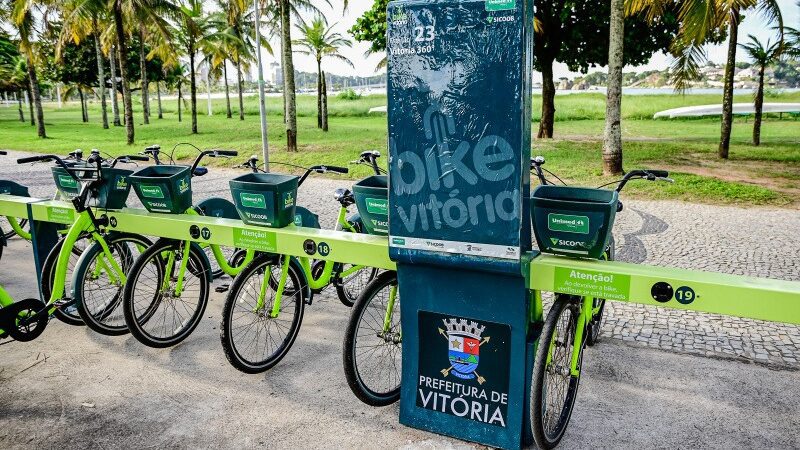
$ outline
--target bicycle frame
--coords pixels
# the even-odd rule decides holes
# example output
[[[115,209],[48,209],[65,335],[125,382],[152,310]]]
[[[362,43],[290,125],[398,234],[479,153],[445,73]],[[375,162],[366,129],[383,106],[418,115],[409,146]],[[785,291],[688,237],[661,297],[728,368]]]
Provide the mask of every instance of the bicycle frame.
[[[54,304],[64,296],[66,278],[69,262],[73,247],[84,232],[89,232],[93,240],[101,245],[103,254],[98,257],[98,267],[93,275],[99,276],[100,271],[105,271],[112,282],[122,284],[126,283],[126,276],[123,270],[112,256],[111,251],[102,235],[94,225],[91,213],[88,209],[80,213],[68,231],[57,259],[53,288],[50,299],[47,299],[47,310],[50,315],[56,308]]]
[[[312,271],[311,261],[309,257],[298,257],[299,262],[308,283],[310,289],[321,289],[330,284],[333,276],[333,270],[337,262],[329,260],[324,261],[323,271],[318,278],[314,278]],[[270,315],[271,318],[277,318],[279,314],[281,303],[289,268],[291,257],[287,255],[282,257],[282,264],[281,277],[277,286],[275,300]],[[341,206],[338,214],[337,223],[345,230],[352,232],[358,232],[346,219],[347,211],[347,207]],[[264,306],[264,302],[270,277],[265,275],[260,290],[256,306],[256,310],[261,310]],[[342,279],[367,267],[362,265],[355,265],[336,274]],[[242,267],[247,266],[244,263]]]
[[[31,234],[20,227],[18,222],[16,218],[12,217],[6,217],[12,229],[17,235],[23,239],[30,241],[31,239]]]
[[[245,258],[239,266],[235,267],[230,266],[230,265],[221,251],[219,246],[214,244],[201,244],[201,248],[210,247],[214,257],[221,270],[228,275],[234,277],[240,273],[253,259],[255,255],[255,251],[250,249],[246,250],[245,254]],[[186,210],[185,214],[190,215],[200,215],[193,207]],[[179,274],[182,280],[183,273]],[[185,241],[187,244],[191,241]]]

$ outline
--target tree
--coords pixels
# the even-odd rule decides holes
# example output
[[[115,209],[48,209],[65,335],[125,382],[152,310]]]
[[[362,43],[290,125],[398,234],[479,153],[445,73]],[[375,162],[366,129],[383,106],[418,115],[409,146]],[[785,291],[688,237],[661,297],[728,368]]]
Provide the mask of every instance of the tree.
[[[677,90],[684,90],[689,86],[689,82],[699,77],[699,67],[705,62],[706,57],[702,47],[709,40],[717,39],[722,30],[727,30],[728,38],[727,62],[725,66],[723,96],[723,108],[721,120],[721,135],[718,154],[721,158],[728,159],[733,119],[733,88],[739,25],[744,13],[754,10],[762,15],[768,23],[777,23],[781,34],[780,41],[783,46],[783,19],[777,0],[681,0],[679,15],[681,25],[670,49],[671,53],[676,57],[672,70],[674,74],[673,79]],[[673,6],[676,0],[627,0],[626,12],[635,13],[644,12],[650,20],[656,20],[665,9]]]
[[[15,95],[18,105],[19,120],[24,123],[25,119],[22,100],[23,92],[27,90],[30,85],[27,79],[27,71],[24,61],[17,48],[17,44],[12,41],[6,33],[0,30],[0,90],[7,93],[11,92]]]
[[[41,35],[39,42],[39,51],[41,62],[41,73],[43,78],[64,84],[67,88],[60,93],[64,99],[77,95],[81,101],[82,122],[89,122],[87,100],[85,94],[94,92],[94,88],[101,84],[97,74],[98,61],[93,35],[89,35],[86,39],[75,42],[65,37],[65,32],[58,22],[51,21],[49,29]]]
[[[358,42],[371,42],[370,48],[366,51],[367,55],[385,52],[386,48],[386,34],[387,18],[386,14],[389,0],[375,0],[372,7],[356,20],[355,24],[350,28],[349,32]],[[385,56],[377,65],[376,71],[385,67],[387,60]]]
[[[287,142],[287,151],[297,152],[297,132],[295,84],[295,73],[292,55],[291,20],[293,16],[300,19],[300,11],[310,12],[322,17],[321,11],[313,4],[312,0],[277,0],[278,6],[277,10],[271,7],[266,8],[267,16],[279,17],[280,28],[284,89],[285,115],[285,122]],[[329,1],[325,0],[326,5],[331,6]]]
[[[101,49],[100,35],[102,27],[107,23],[108,10],[106,0],[71,0],[62,5],[63,28],[59,41],[59,47],[56,52],[58,60],[63,60],[60,49],[66,42],[71,40],[76,45],[89,38],[93,39],[95,55],[97,84],[99,90],[99,95],[101,102],[101,113],[103,128],[109,129],[105,89],[106,91],[105,66]]]
[[[758,69],[758,85],[754,100],[755,112],[753,134],[753,143],[756,147],[760,145],[760,135],[762,120],[764,89],[764,83],[765,71],[768,66],[777,61],[781,54],[782,48],[780,41],[772,43],[768,40],[765,46],[754,35],[749,35],[749,42],[744,44],[738,44],[745,52],[749,58]]]
[[[37,128],[37,133],[40,138],[47,138],[44,121],[39,82],[35,62],[34,40],[37,33],[37,18],[41,17],[40,11],[36,11],[40,6],[30,0],[0,0],[0,14],[4,21],[8,21],[18,34],[20,53],[24,56],[30,89],[30,100],[35,109],[35,121]]]
[[[322,59],[326,57],[336,59],[344,62],[354,68],[353,62],[338,52],[341,47],[351,47],[351,42],[340,34],[333,32],[333,26],[327,26],[321,17],[316,17],[308,24],[301,22],[297,27],[303,38],[292,43],[302,48],[299,53],[313,56],[317,62],[318,78],[317,86],[318,128],[328,132],[327,101],[327,85],[324,71],[322,69]]]
[[[606,117],[603,146],[603,174],[608,175],[618,175],[623,173],[622,161],[621,110],[624,44],[624,0],[611,0],[610,23],[610,34],[608,60],[608,79],[607,94]]]
[[[571,71],[587,72],[589,68],[598,65],[604,66],[608,63],[609,45],[610,2],[588,2],[580,0],[543,0],[538,2],[535,17],[536,22],[533,53],[535,68],[541,72],[543,78],[541,119],[538,134],[539,138],[552,138],[555,110],[555,85],[553,77],[553,64],[557,61],[565,63]],[[639,15],[627,15],[624,24],[624,42],[623,65],[637,65],[646,63],[655,52],[667,49],[678,27],[677,14],[666,8],[659,20],[649,22]]]
[[[113,0],[113,17],[115,29],[117,46],[118,58],[120,62],[120,75],[123,95],[124,117],[126,129],[127,143],[129,145],[133,144],[135,140],[135,133],[133,121],[132,103],[129,82],[128,71],[125,63],[128,59],[127,44],[127,35],[125,31],[124,14],[124,2],[127,0]]]
[[[182,43],[189,60],[188,73],[189,71],[191,116],[191,131],[193,135],[198,133],[197,125],[196,64],[195,64],[197,53],[208,30],[210,23],[204,12],[202,0],[185,0],[180,7],[181,30],[178,34],[179,39]]]

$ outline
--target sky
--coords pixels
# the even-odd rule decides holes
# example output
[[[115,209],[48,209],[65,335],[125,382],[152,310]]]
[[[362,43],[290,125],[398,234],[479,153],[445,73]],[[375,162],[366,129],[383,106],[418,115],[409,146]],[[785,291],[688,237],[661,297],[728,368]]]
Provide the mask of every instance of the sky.
[[[374,69],[382,55],[363,56],[370,44],[354,42],[353,48],[345,48],[341,52],[353,62],[356,68],[352,68],[343,63],[333,60],[326,62],[326,71],[340,75],[363,76],[374,75]],[[331,0],[331,4],[338,5],[332,8],[326,6],[322,8],[330,24],[335,24],[335,30],[352,40],[352,37],[347,31],[363,13],[371,7],[373,0],[350,0],[349,10],[343,16],[339,0]],[[739,33],[739,42],[748,41],[748,34],[753,34],[763,42],[770,38],[774,39],[775,35],[757,14],[751,12],[740,26]],[[800,27],[800,10],[794,0],[778,0],[787,26]],[[626,67],[625,71],[661,70],[667,68],[670,62],[670,56],[663,54],[655,54],[647,65],[635,67]],[[295,54],[294,61],[296,69],[307,72],[316,72],[316,64],[311,57]],[[727,45],[707,46],[708,59],[716,63],[723,63],[726,58]],[[575,75],[562,64],[557,63],[553,70],[557,79],[564,76],[571,77]],[[276,59],[270,55],[264,53],[265,61],[270,62]],[[745,58],[740,51],[737,55],[737,60],[745,62]],[[534,75],[534,81],[541,81],[541,77],[538,73]],[[279,49],[277,40],[273,40],[274,49]],[[589,71],[604,70],[601,68],[596,68]]]

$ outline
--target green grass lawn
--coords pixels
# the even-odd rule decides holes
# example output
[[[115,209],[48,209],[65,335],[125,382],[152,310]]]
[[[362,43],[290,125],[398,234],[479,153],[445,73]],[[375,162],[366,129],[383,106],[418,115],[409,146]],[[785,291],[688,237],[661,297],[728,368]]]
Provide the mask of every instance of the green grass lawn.
[[[800,120],[795,117],[768,117],[763,126],[761,147],[751,146],[752,121],[736,118],[730,161],[721,161],[716,156],[720,119],[652,120],[654,112],[680,106],[718,103],[719,96],[710,95],[694,96],[658,95],[654,96],[626,96],[623,101],[624,156],[626,169],[645,167],[677,169],[675,184],[653,183],[631,184],[627,194],[641,198],[674,199],[698,202],[769,205],[797,205],[800,201]],[[76,148],[87,150],[96,148],[115,155],[138,152],[147,145],[159,144],[167,151],[179,142],[189,142],[203,148],[236,149],[241,157],[212,163],[232,165],[261,152],[257,99],[248,96],[245,103],[245,121],[238,120],[237,100],[233,97],[234,119],[225,119],[223,99],[213,101],[215,116],[206,116],[206,99],[198,98],[200,135],[191,135],[189,117],[184,113],[183,122],[177,122],[177,101],[164,99],[164,119],[152,118],[150,125],[142,125],[141,112],[135,106],[136,145],[126,146],[124,126],[103,130],[99,123],[100,113],[97,101],[90,105],[90,123],[80,123],[80,107],[76,104],[67,104],[61,109],[48,105],[44,114],[49,139],[38,139],[30,123],[19,123],[16,108],[0,108],[0,149],[64,154]],[[386,104],[386,96],[370,96],[353,101],[330,98],[330,132],[324,133],[316,128],[315,97],[298,95],[299,153],[286,153],[280,98],[268,98],[270,159],[301,165],[321,164],[346,165],[364,149],[379,149],[386,153],[386,115],[367,115],[369,108]],[[571,183],[593,186],[612,180],[601,177],[601,154],[605,104],[602,94],[582,94],[556,97],[556,140],[534,140],[532,153],[547,157],[547,167]],[[767,101],[800,102],[800,94],[782,94]],[[176,158],[187,159],[196,151],[184,146],[176,152]],[[356,167],[349,178],[359,178],[370,173],[367,167]],[[750,95],[736,97],[737,103],[750,101]],[[534,96],[534,112],[539,110],[540,97]]]

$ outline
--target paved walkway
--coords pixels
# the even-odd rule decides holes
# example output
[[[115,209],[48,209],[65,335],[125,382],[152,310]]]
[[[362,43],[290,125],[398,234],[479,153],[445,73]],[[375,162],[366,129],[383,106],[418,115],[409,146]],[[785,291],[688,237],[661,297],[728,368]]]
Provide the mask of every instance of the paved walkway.
[[[800,212],[793,210],[712,206],[669,201],[644,201],[624,200],[625,210],[617,215],[615,230],[618,260],[629,262],[800,281]],[[731,357],[783,366],[800,368],[800,327],[722,316],[611,302],[606,311],[603,335],[638,345],[685,353]],[[298,202],[319,214],[323,227],[333,227],[337,211],[332,193],[337,187],[348,187],[353,182],[311,177],[301,186]],[[16,180],[29,186],[33,196],[48,197],[54,192],[48,165],[21,166],[13,174],[3,169],[3,177]],[[195,180],[193,188],[197,198],[214,195],[228,197],[228,180],[238,172],[232,170],[212,168],[206,176]]]

